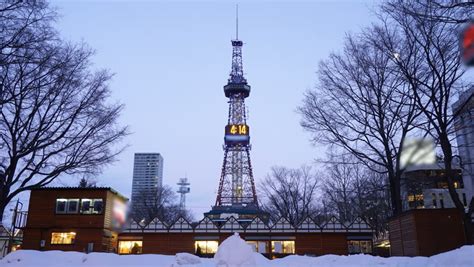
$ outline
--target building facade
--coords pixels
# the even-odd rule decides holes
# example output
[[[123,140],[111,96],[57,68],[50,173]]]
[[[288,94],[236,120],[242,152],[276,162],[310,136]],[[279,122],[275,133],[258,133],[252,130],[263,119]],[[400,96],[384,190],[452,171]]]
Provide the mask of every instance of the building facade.
[[[83,252],[116,252],[117,246],[118,234],[126,218],[126,202],[129,200],[110,188],[78,188],[61,187],[57,188],[43,188],[31,190],[26,226],[23,230],[23,241],[21,247],[23,249],[76,251]]]
[[[390,233],[389,237],[390,243],[391,256],[430,256],[455,249],[465,245],[466,238],[463,227],[463,215],[454,207],[449,209],[415,209],[407,211],[397,216],[390,218],[388,225]]]
[[[158,153],[135,153],[134,158],[134,163],[132,187],[131,200],[131,213],[138,214],[146,213],[144,210],[149,202],[156,198],[157,192],[162,185],[163,181],[163,157]]]
[[[315,255],[333,254],[342,255],[362,253],[372,253],[372,242],[373,230],[364,220],[358,218],[351,222],[342,223],[335,216],[323,221],[317,221],[309,217],[297,226],[293,226],[286,220],[282,218],[274,222],[266,222],[257,216],[249,222],[242,223],[238,218],[231,216],[225,222],[217,223],[208,216],[197,222],[192,223],[183,218],[179,218],[173,223],[169,225],[156,218],[149,223],[145,224],[131,220],[119,236],[118,252],[122,254],[133,253],[132,248],[136,247],[135,251],[143,253],[156,253],[173,255],[180,252],[185,252],[203,256],[213,256],[220,243],[234,233],[238,233],[252,247],[254,251],[260,253],[269,258],[281,257],[294,254],[303,255]]]
[[[440,161],[435,163],[414,165],[407,167],[401,178],[401,193],[403,210],[424,209],[455,208],[454,204],[449,194],[447,181],[445,176],[444,165],[442,161]],[[467,194],[464,188],[462,170],[459,165],[454,164],[453,169],[456,174],[453,178],[455,188],[461,201],[467,209],[468,206]]]
[[[192,253],[201,256],[213,256],[221,242],[236,232],[256,251],[270,258],[279,257],[293,254],[306,255],[372,253],[372,242],[373,230],[363,219],[358,218],[350,222],[341,222],[335,216],[325,220],[308,217],[295,227],[283,218],[273,222],[256,217],[249,221],[243,221],[230,215],[225,221],[217,222],[207,216],[197,222],[189,222],[184,218],[179,218],[171,224],[167,224],[156,218],[149,222],[137,221],[131,218],[123,225],[125,213],[122,208],[128,200],[110,188],[42,188],[31,191],[29,211],[21,249],[74,251],[85,252],[113,252],[121,254],[132,254],[151,253],[172,255],[182,252]]]
[[[461,159],[461,163],[463,170],[463,175],[464,185],[468,201],[474,197],[474,96],[474,87],[471,87],[470,89],[460,95],[459,99],[453,106],[453,112],[455,116],[455,121],[456,139],[458,147],[459,155]]]

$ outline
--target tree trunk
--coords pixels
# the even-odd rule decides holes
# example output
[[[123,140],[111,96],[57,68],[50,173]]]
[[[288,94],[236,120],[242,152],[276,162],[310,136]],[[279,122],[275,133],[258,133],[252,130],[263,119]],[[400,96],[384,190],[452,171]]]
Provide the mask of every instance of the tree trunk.
[[[6,175],[4,173],[0,173],[0,226],[1,224],[2,226],[4,213],[9,201],[8,197],[9,191],[9,189],[5,184]]]
[[[389,171],[388,175],[389,175],[390,197],[392,206],[392,210],[393,216],[396,216],[402,213],[402,204],[400,192],[400,179],[394,173]]]
[[[472,244],[472,226],[471,222],[470,213],[466,212],[465,208],[458,195],[454,186],[454,182],[453,178],[455,175],[452,168],[452,148],[447,135],[440,135],[440,139],[441,147],[443,151],[444,159],[444,165],[446,173],[446,177],[448,186],[448,190],[451,198],[455,206],[463,216],[463,225],[466,238],[466,244]]]
[[[471,245],[473,244],[473,232],[471,218],[470,214],[464,212],[463,215],[463,224],[466,237],[466,244]]]
[[[7,204],[8,205],[6,197],[3,197],[3,193],[1,197],[0,195],[0,225],[3,225],[3,220],[4,212],[6,208]]]

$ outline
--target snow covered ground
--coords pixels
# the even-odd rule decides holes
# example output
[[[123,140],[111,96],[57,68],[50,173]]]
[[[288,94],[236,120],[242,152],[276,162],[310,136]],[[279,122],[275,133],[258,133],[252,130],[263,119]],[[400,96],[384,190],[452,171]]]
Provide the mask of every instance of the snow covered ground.
[[[257,253],[252,252],[250,248],[237,234],[225,240],[220,246],[214,259],[208,259],[200,258],[188,253],[179,253],[174,256],[145,254],[141,255],[119,255],[108,253],[93,253],[87,254],[76,252],[48,251],[44,252],[28,250],[20,250],[10,254],[0,261],[0,266],[12,267],[16,266],[27,267],[39,266],[64,267],[83,267],[88,266],[119,267],[132,266],[177,267],[181,266],[206,267],[222,266],[231,267],[237,266],[246,267],[254,266],[259,267],[271,267],[316,266],[320,267],[349,266],[359,266],[370,267],[374,266],[395,267],[415,266],[458,267],[474,267],[474,246],[467,246],[448,252],[429,257],[398,257],[384,258],[365,255],[338,256],[334,255],[328,255],[316,257],[300,256],[293,255],[281,259],[269,260]]]

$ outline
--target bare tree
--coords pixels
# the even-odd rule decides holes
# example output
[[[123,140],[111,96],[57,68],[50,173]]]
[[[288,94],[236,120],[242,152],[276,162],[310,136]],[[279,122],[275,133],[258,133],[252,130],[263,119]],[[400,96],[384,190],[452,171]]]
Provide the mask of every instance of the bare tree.
[[[452,8],[443,8],[436,5],[427,5],[421,1],[390,1],[381,7],[390,20],[399,28],[399,33],[405,41],[404,50],[399,52],[399,57],[395,60],[400,72],[413,92],[417,107],[423,114],[429,128],[425,130],[435,139],[442,153],[449,193],[457,209],[464,214],[464,225],[468,243],[472,243],[471,217],[470,212],[466,213],[464,206],[457,193],[454,184],[455,174],[452,165],[455,152],[453,144],[454,140],[454,123],[455,115],[452,111],[453,98],[459,91],[471,87],[473,83],[468,83],[462,79],[464,72],[460,57],[458,33],[459,24],[439,19],[441,17],[458,17],[457,10]],[[397,49],[397,44],[385,37],[383,44],[389,49]],[[474,203],[471,200],[471,208]]]
[[[391,0],[384,3],[382,10],[390,12],[396,9],[410,16],[417,17],[426,21],[437,22],[451,24],[462,24],[468,22],[473,19],[474,11],[474,1],[444,0],[413,0],[409,1],[405,0]],[[427,14],[426,10],[432,11]],[[411,5],[407,5],[410,1]]]
[[[180,217],[183,217],[189,220],[192,220],[191,212],[187,210],[182,210],[177,203],[177,197],[174,191],[170,187],[165,185],[166,186],[161,186],[151,190],[147,190],[142,192],[132,205],[131,215],[133,219],[139,222],[143,221],[144,225],[156,218],[157,218],[166,223],[171,223]]]
[[[97,182],[94,179],[90,178],[83,177],[79,182],[78,187],[83,188],[90,188],[95,187],[97,186]]]
[[[326,164],[326,168],[328,172],[324,180],[324,184],[322,185],[323,197],[326,201],[326,205],[335,212],[338,218],[342,221],[352,221],[357,216],[353,204],[353,198],[355,197],[354,186],[358,178],[358,170],[356,164],[348,161],[350,156],[344,155],[340,155],[338,161],[330,164]]]
[[[399,214],[402,210],[400,195],[400,178],[403,170],[400,165],[401,147],[408,133],[413,130],[419,113],[415,108],[413,93],[400,77],[396,70],[396,64],[391,60],[391,56],[381,49],[372,36],[374,34],[371,29],[367,29],[364,33],[356,36],[350,35],[346,38],[343,51],[339,54],[332,53],[328,59],[320,62],[318,72],[318,83],[315,89],[307,92],[302,105],[298,109],[302,116],[301,124],[303,128],[313,134],[313,143],[325,144],[335,148],[341,148],[355,157],[373,171],[386,174],[389,181],[393,214]]]
[[[44,1],[27,1],[13,0],[11,1],[4,1],[0,2],[0,65],[2,77],[0,77],[0,110],[4,103],[12,100],[12,96],[5,93],[5,86],[3,82],[5,72],[3,71],[12,63],[18,62],[33,61],[37,59],[34,54],[41,49],[43,43],[55,38],[55,33],[51,25],[56,15],[47,5]],[[3,146],[0,143],[0,148]]]
[[[127,133],[127,128],[118,125],[118,119],[123,106],[109,102],[110,91],[108,85],[112,75],[106,70],[92,71],[90,61],[93,51],[84,44],[72,44],[62,41],[50,25],[56,16],[44,1],[6,1],[0,5],[0,24],[2,28],[0,35],[1,58],[0,81],[3,87],[3,100],[0,113],[0,217],[3,215],[6,205],[21,192],[48,185],[61,175],[98,173],[104,165],[111,163],[122,148],[113,149]]]
[[[165,220],[166,208],[172,205],[176,200],[176,196],[174,192],[170,187],[166,186],[160,186],[153,189],[145,190],[136,198],[132,204],[132,209],[131,214],[133,218],[137,221],[141,221],[143,220],[147,223],[155,218],[159,218],[161,220]]]
[[[282,217],[286,219],[293,225],[297,225],[308,216],[313,214],[315,210],[316,191],[318,183],[317,177],[309,166],[302,166],[301,168],[295,169],[291,169],[283,167],[273,167],[259,187],[260,192],[263,197],[264,210],[268,211],[273,220]]]
[[[332,161],[324,166],[328,171],[322,186],[322,198],[326,207],[320,211],[328,217],[328,215],[335,215],[342,221],[350,222],[357,217],[361,217],[372,225],[375,229],[377,234],[387,230],[387,218],[391,216],[389,187],[388,188],[386,175],[375,172],[366,167],[351,155],[337,155],[332,154],[331,158],[337,157],[338,161]]]

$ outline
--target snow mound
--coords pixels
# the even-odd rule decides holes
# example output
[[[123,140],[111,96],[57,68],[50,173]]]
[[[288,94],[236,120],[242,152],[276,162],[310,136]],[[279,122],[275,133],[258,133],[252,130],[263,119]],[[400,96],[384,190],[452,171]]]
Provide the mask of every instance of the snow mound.
[[[217,266],[234,267],[255,267],[256,265],[254,257],[254,253],[249,245],[242,239],[240,237],[238,233],[234,233],[234,234],[226,239],[219,245],[218,250],[214,257],[216,261]]]
[[[188,253],[177,253],[176,256],[176,263],[179,265],[191,265],[200,264],[201,262],[201,258],[195,255]]]
[[[49,251],[19,250],[9,254],[0,261],[0,267],[38,267],[42,266],[55,267],[180,267],[214,267],[218,266],[232,267],[236,266],[245,267],[253,266],[264,267],[339,267],[347,266],[356,267],[373,267],[377,266],[386,267],[474,267],[474,246],[466,246],[430,257],[395,257],[385,258],[366,255],[352,255],[348,256],[328,255],[314,257],[293,255],[281,259],[269,260],[257,253],[253,252],[249,245],[249,250],[244,246],[245,242],[237,234],[225,240],[219,248],[219,254],[214,259],[200,258],[188,253],[179,253],[175,255],[144,254],[138,255],[120,255],[109,253],[94,253],[86,254],[78,252]]]

